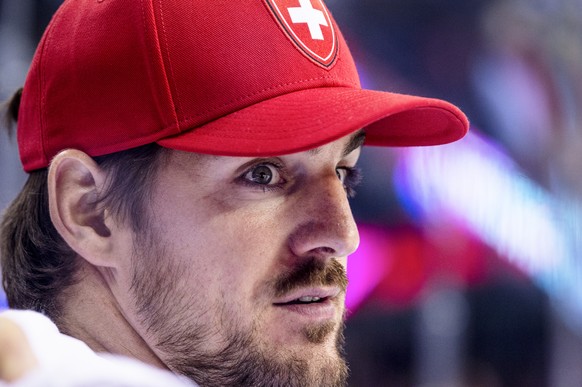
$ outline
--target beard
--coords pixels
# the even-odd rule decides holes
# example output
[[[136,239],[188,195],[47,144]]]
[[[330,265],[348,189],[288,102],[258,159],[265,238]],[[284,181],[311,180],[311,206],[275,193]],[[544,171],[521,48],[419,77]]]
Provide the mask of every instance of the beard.
[[[348,373],[343,351],[343,321],[339,324],[331,322],[304,327],[302,334],[311,345],[323,345],[326,340],[334,340],[334,356],[318,356],[314,353],[309,355],[309,346],[295,353],[269,342],[262,334],[261,326],[256,322],[246,325],[237,317],[245,314],[227,311],[225,305],[219,301],[227,298],[226,294],[216,295],[215,302],[200,300],[195,295],[177,291],[176,284],[184,272],[184,268],[169,264],[162,266],[159,262],[174,262],[161,257],[169,257],[161,239],[150,235],[146,244],[144,239],[135,244],[134,266],[131,292],[134,298],[140,324],[146,328],[148,336],[155,338],[153,345],[165,363],[173,372],[182,375],[203,386],[345,386]],[[345,294],[347,279],[343,266],[334,259],[325,262],[314,258],[307,259],[300,265],[265,285],[275,295],[283,295],[298,287],[328,285],[339,286]],[[211,325],[202,318],[206,314],[219,317]],[[219,347],[210,349],[208,343],[219,343]]]

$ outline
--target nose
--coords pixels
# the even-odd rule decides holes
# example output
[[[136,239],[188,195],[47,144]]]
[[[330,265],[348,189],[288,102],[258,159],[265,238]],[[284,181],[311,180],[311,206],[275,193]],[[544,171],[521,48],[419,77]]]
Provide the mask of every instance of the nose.
[[[301,194],[301,198],[295,207],[297,210],[295,215],[299,217],[298,225],[290,238],[290,248],[297,257],[334,258],[343,258],[354,252],[359,244],[359,234],[357,228],[344,187],[334,174],[308,186],[311,188]]]

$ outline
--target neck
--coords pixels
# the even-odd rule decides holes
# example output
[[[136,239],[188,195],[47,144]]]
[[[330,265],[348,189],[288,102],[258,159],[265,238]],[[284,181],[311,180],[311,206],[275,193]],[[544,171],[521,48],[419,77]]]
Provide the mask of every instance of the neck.
[[[87,262],[82,262],[79,273],[81,280],[66,290],[63,295],[64,302],[63,309],[63,314],[58,324],[61,332],[85,342],[93,351],[111,353],[131,357],[159,368],[167,368],[125,317],[122,309],[110,289],[101,272]]]

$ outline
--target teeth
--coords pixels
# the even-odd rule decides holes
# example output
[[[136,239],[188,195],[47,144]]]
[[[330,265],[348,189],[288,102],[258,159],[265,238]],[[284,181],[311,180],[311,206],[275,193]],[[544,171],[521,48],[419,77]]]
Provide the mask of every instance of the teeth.
[[[305,296],[298,299],[301,302],[306,302],[304,303],[312,302],[316,302],[322,300],[320,299],[322,298],[318,297]]]

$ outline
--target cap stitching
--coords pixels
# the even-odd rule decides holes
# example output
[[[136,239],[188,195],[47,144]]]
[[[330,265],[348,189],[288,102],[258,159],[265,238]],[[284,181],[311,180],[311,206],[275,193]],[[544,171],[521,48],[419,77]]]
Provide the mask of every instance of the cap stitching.
[[[57,20],[63,12],[64,7],[63,7],[55,13],[54,20],[51,22],[46,34],[46,39],[43,43],[39,58],[39,93],[41,96],[39,111],[40,119],[40,128],[41,146],[43,158],[44,159],[42,163],[44,165],[50,162],[46,149],[45,142],[46,116],[46,93],[44,93],[44,82],[43,59],[45,55],[45,52],[48,48],[53,37],[52,32],[56,23],[57,25]]]
[[[142,17],[142,22],[144,29],[144,31],[147,31],[146,19],[145,14],[144,0],[140,0],[141,5]]]
[[[148,9],[151,14],[150,16],[152,21],[151,25],[153,38],[155,47],[152,50],[159,61],[160,65],[160,70],[163,85],[162,86],[165,92],[165,97],[167,97],[170,111],[172,115],[174,128],[178,128],[179,126],[177,114],[175,108],[174,100],[168,78],[166,72],[166,66],[161,51],[161,47],[158,30],[156,22],[154,0],[147,3],[151,5]],[[143,6],[145,0],[141,0],[142,4],[142,14],[144,26],[144,31],[148,32],[148,28],[146,14],[145,6]],[[166,111],[165,106],[163,107],[164,113],[164,122],[165,120],[165,115]],[[153,76],[157,82],[157,73],[153,75]],[[147,49],[150,49],[150,45],[147,45]],[[157,66],[155,66],[157,71]]]
[[[335,77],[327,76],[321,76],[323,77],[318,77],[280,84],[263,89],[246,95],[235,99],[216,107],[194,114],[188,116],[179,121],[182,123],[187,120],[192,118],[199,117],[206,114],[220,109],[231,104],[241,101],[259,94],[263,93],[267,91],[274,90],[282,87],[304,83],[312,81],[326,79],[335,80]],[[357,83],[351,83],[351,86],[358,87]],[[342,87],[347,87],[345,86],[339,86]],[[238,110],[245,109],[242,108]]]
[[[325,130],[326,128],[318,126],[314,127],[306,127],[301,131],[299,131],[295,128],[290,130],[283,128],[279,128],[280,136],[273,136],[272,130],[270,129],[261,130],[257,128],[250,130],[241,127],[237,127],[235,131],[236,133],[245,132],[255,134],[263,134],[268,133],[272,139],[281,140],[289,138],[287,134],[292,133],[296,134],[299,133],[311,133],[316,131]],[[372,123],[392,116],[399,113],[411,110],[437,110],[443,112],[443,113],[453,117],[463,127],[465,132],[467,132],[465,123],[455,110],[436,106],[427,106],[423,107],[418,107],[411,109],[405,109],[400,112],[394,112],[379,118],[375,119]],[[197,135],[212,138],[218,138],[237,139],[241,141],[245,141],[248,139],[241,139],[230,130],[229,130],[218,133],[204,133],[203,135],[199,134]],[[370,122],[366,126],[371,124]]]
[[[40,130],[40,138],[41,154],[43,159],[41,164],[46,164],[48,158],[45,150],[44,141],[44,129],[46,125],[44,123],[44,115],[45,96],[43,92],[43,74],[42,67],[39,63],[38,69],[38,73],[39,79],[37,83],[38,93],[41,97],[40,100],[40,104],[38,113]],[[46,40],[43,44],[39,57],[39,62],[42,62],[44,52],[46,45]]]
[[[163,37],[165,44],[165,49],[167,57],[169,70],[173,81],[175,80],[175,77],[173,69],[169,50],[169,46],[166,31],[165,23],[163,13],[162,4],[161,0],[158,2],[160,15],[160,20],[162,28]],[[182,115],[182,110],[180,104],[180,99],[179,92],[177,87],[174,88],[177,94],[175,99],[173,98],[171,90],[171,86],[169,85],[170,89],[170,97],[172,100],[174,109],[177,111],[174,113],[180,116]],[[164,65],[163,56],[162,55],[161,60]],[[176,115],[176,122],[180,122],[179,121]],[[160,51],[162,48],[160,44]],[[167,78],[166,72],[164,71],[165,74]],[[169,79],[167,83],[169,84]]]

